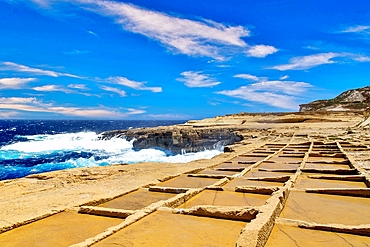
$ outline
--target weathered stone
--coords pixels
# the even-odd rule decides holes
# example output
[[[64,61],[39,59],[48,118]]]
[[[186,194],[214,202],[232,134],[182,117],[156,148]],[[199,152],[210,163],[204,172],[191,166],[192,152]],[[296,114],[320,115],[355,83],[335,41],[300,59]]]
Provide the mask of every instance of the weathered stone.
[[[316,111],[353,111],[351,110],[364,111],[370,107],[370,86],[367,87],[349,90],[342,93],[333,99],[325,100],[319,100],[306,104],[301,104],[299,112]]]
[[[186,126],[169,126],[171,127],[135,129],[124,131],[112,131],[101,133],[101,139],[120,138],[125,138],[129,141],[133,141],[133,146],[135,149],[158,148],[168,150],[176,154],[187,152],[195,152],[207,149],[214,149],[218,147],[221,148],[226,145],[230,145],[243,140],[243,136],[239,133],[229,128],[194,128]]]

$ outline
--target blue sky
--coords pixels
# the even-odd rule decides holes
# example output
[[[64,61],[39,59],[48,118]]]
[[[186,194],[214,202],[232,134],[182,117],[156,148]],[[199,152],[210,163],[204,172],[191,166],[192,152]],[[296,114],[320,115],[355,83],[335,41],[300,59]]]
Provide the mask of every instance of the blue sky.
[[[291,0],[261,1],[252,0],[202,0],[144,0],[122,1],[82,0],[71,1],[57,0],[0,0],[0,118],[8,119],[197,119],[241,112],[282,112],[297,111],[300,104],[320,99],[333,98],[345,90],[367,86],[370,82],[370,1],[364,0]]]

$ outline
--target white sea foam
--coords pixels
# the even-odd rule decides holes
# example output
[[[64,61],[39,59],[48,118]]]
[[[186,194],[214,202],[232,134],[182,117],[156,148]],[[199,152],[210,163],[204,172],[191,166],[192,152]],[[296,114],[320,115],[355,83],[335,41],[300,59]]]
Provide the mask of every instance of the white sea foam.
[[[78,133],[59,134],[53,135],[43,135],[23,136],[29,140],[25,142],[19,142],[8,145],[1,148],[3,150],[13,150],[21,152],[32,153],[38,153],[56,151],[78,151],[76,150],[84,151],[99,150],[107,152],[118,152],[124,149],[128,149],[132,148],[132,144],[124,139],[116,138],[108,140],[99,140],[97,134],[93,132],[82,132]]]
[[[201,159],[209,159],[221,153],[221,148],[213,150],[207,150],[195,153],[189,153],[174,155],[168,155],[164,151],[153,149],[133,150],[133,143],[121,138],[113,138],[109,140],[101,140],[97,134],[93,132],[82,132],[80,133],[73,133],[50,135],[44,135],[22,136],[28,140],[14,143],[1,147],[0,151],[0,155],[3,159],[7,156],[12,159],[16,158],[20,159],[34,157],[36,158],[42,156],[59,153],[62,155],[66,152],[87,152],[95,154],[90,158],[77,157],[58,163],[59,169],[62,167],[88,167],[92,166],[125,163],[152,162],[160,162],[183,163]],[[44,163],[32,168],[38,170],[54,165],[49,163]]]

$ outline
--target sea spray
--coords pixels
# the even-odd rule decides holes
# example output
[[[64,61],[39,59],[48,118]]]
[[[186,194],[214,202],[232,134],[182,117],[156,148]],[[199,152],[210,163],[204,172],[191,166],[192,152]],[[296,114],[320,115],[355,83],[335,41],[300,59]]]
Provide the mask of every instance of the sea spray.
[[[222,144],[218,143],[213,150],[206,150],[194,153],[185,153],[173,155],[167,151],[150,148],[149,149],[135,150],[133,147],[133,140],[129,141],[122,138],[113,138],[106,140],[99,138],[99,134],[92,132],[79,132],[77,133],[47,134],[37,135],[20,135],[16,136],[11,143],[4,145],[0,148],[0,180],[22,177],[30,174],[71,168],[82,167],[104,166],[114,164],[127,163],[129,164],[143,162],[160,162],[183,163],[201,159],[209,159],[221,153],[223,149]]]

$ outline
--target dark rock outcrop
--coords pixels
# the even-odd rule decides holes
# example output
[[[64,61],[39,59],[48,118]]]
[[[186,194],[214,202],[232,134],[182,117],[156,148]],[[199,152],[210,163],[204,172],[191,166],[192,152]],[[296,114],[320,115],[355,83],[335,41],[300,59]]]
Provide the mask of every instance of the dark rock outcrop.
[[[300,104],[300,112],[315,111],[363,111],[370,107],[370,86],[367,87],[349,90],[344,92],[338,96],[333,99],[325,100],[319,100],[306,104]]]
[[[133,140],[133,145],[135,149],[158,148],[165,149],[177,154],[184,152],[195,152],[207,149],[213,149],[218,146],[230,145],[243,139],[243,137],[240,133],[229,128],[194,128],[190,126],[171,126],[167,127],[146,128],[117,131],[112,131],[101,133],[101,139],[109,139],[114,137],[125,138],[129,141]]]

